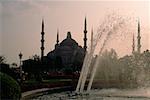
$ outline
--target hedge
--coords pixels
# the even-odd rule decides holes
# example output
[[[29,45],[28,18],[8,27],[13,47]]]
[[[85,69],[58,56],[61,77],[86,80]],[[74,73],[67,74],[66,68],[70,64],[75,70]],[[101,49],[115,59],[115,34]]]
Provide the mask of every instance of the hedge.
[[[1,85],[0,89],[1,87],[0,92],[0,96],[2,100],[8,99],[15,100],[19,100],[21,96],[21,90],[19,84],[10,76],[1,72],[0,73],[0,79],[1,81],[0,84]]]

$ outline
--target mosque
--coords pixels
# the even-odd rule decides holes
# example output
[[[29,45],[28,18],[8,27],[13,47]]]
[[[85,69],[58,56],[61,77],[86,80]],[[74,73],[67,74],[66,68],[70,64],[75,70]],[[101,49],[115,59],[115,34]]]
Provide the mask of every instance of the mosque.
[[[75,41],[71,35],[71,32],[68,32],[66,37],[63,41],[59,43],[59,33],[57,29],[57,37],[55,47],[55,49],[51,51],[45,56],[44,55],[44,33],[45,35],[44,28],[44,21],[42,21],[42,25],[41,40],[41,60],[45,61],[44,60],[46,57],[47,61],[54,61],[58,60],[61,65],[66,67],[70,67],[75,65],[76,63],[76,66],[80,66],[81,68],[84,58],[85,54],[87,50],[87,24],[86,19],[85,17],[84,28],[84,39],[83,37],[84,46],[82,47]],[[58,63],[57,61],[56,63]]]
[[[39,68],[39,69],[42,68],[46,69],[48,71],[56,71],[58,67],[59,69],[57,70],[60,70],[64,68],[69,68],[74,70],[75,71],[80,71],[84,60],[85,55],[87,51],[87,23],[86,18],[85,16],[84,27],[83,36],[83,40],[84,44],[83,47],[78,44],[73,38],[71,35],[71,32],[68,32],[66,37],[63,41],[59,43],[59,33],[57,30],[57,35],[56,42],[54,50],[51,51],[46,54],[48,55],[44,55],[44,48],[45,50],[44,43],[45,39],[44,38],[45,33],[44,30],[44,22],[42,19],[42,24],[41,41],[41,48],[40,46],[41,52],[41,58],[40,62],[42,62],[39,64],[35,61],[32,59],[28,59],[23,61],[23,69],[27,71],[29,70],[27,69],[32,69],[40,67]],[[139,53],[140,55],[141,51],[141,43],[140,28],[140,24],[138,20],[137,44],[137,46],[135,46],[135,42],[134,35],[133,36],[132,53],[132,54]],[[91,42],[92,44],[93,31],[91,33]],[[32,66],[33,68],[31,68]],[[138,50],[135,50],[136,49]]]
[[[42,25],[41,40],[41,60],[43,60],[43,58],[47,58],[48,61],[59,60],[62,64],[64,66],[69,66],[67,67],[73,66],[74,63],[78,63],[81,67],[82,65],[86,51],[87,51],[87,25],[86,18],[85,16],[84,29],[84,39],[83,37],[84,46],[82,47],[72,38],[71,33],[72,32],[68,32],[66,37],[60,44],[59,41],[59,33],[57,29],[57,37],[55,47],[55,49],[51,51],[46,55],[48,56],[44,56],[44,33],[45,35],[44,28],[44,21],[42,21]],[[134,52],[140,53],[141,51],[141,47],[140,38],[141,40],[140,31],[140,24],[138,20],[138,27],[137,44],[137,51],[135,51],[135,45],[134,34],[133,36],[132,53],[136,53]]]

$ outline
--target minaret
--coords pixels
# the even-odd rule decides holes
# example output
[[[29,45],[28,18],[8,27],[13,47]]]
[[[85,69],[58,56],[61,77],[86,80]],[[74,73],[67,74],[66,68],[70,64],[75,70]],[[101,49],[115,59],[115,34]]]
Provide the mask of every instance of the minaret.
[[[133,40],[132,51],[132,55],[135,51],[135,45],[134,34],[133,35]]]
[[[140,42],[141,38],[140,33],[140,23],[138,19],[138,30],[137,43],[137,52],[140,53],[141,51],[141,46]]]
[[[91,34],[91,52],[93,48],[93,29],[92,27]]]
[[[59,44],[59,30],[57,28],[57,37],[55,47],[56,49]]]
[[[84,30],[84,49],[86,52],[87,46],[87,28],[86,17],[85,17]]]
[[[45,35],[44,28],[44,20],[42,18],[42,26],[41,39],[41,60],[43,60],[44,54],[44,33]]]
[[[56,41],[58,45],[59,43],[59,30],[57,28],[57,40]]]

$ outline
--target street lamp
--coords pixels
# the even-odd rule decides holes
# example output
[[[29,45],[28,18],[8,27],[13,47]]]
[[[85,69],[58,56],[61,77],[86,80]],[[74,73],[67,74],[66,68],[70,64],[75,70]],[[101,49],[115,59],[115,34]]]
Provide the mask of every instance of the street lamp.
[[[22,68],[21,63],[22,61],[21,60],[23,55],[20,51],[19,57],[20,61],[20,75],[22,81]]]

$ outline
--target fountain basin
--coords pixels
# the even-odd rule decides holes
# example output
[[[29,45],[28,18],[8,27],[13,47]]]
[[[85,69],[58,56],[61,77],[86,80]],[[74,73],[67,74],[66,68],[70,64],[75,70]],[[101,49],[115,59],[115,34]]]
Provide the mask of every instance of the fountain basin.
[[[146,88],[130,89],[120,89],[112,88],[110,89],[100,89],[100,90],[98,89],[92,90],[89,92],[82,93],[82,94],[68,91],[66,92],[56,93],[43,95],[32,99],[35,100],[44,100],[42,99],[47,100],[51,99],[54,100],[150,100],[150,88]]]

